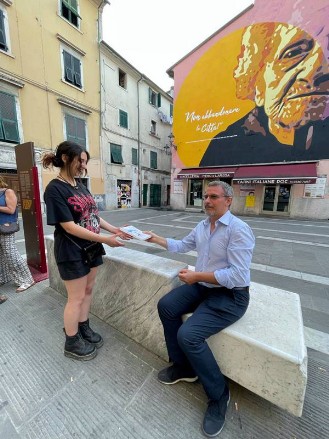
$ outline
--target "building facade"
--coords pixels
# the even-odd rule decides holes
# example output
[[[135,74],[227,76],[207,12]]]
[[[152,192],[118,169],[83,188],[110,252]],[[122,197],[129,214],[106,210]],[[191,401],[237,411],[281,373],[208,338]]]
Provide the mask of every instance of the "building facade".
[[[104,199],[104,183],[100,158],[100,75],[99,48],[100,20],[102,9],[106,2],[99,0],[28,0],[0,0],[0,170],[14,189],[18,189],[14,145],[30,141],[34,142],[36,158],[39,170],[41,190],[41,195],[45,186],[56,174],[42,169],[40,165],[40,157],[44,151],[54,151],[57,145],[66,139],[75,141],[86,147],[92,158],[88,168],[89,175],[86,181],[92,192],[100,195],[100,200]]]
[[[171,146],[170,137],[172,130],[172,97],[160,88],[130,64],[112,48],[105,43],[101,41],[101,75],[102,97],[102,157],[104,165],[105,190],[106,196],[105,204],[107,209],[148,206],[155,207],[166,206],[170,204]]]
[[[221,179],[233,185],[235,195],[232,210],[239,214],[255,214],[324,219],[329,219],[329,107],[328,26],[329,1],[315,0],[311,4],[306,0],[295,1],[291,0],[255,0],[251,6],[170,68],[167,73],[174,78],[174,132],[177,149],[173,156],[171,207],[178,209],[190,208],[202,210],[202,195],[209,181],[215,179]]]

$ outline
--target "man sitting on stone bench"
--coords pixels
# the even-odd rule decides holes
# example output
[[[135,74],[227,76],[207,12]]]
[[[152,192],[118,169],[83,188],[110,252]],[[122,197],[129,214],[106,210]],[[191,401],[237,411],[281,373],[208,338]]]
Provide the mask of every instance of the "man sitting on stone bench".
[[[198,254],[195,271],[184,269],[180,271],[179,278],[186,284],[174,289],[164,296],[158,303],[158,311],[163,327],[169,358],[173,364],[158,373],[158,380],[164,384],[174,384],[180,381],[195,382],[199,377],[209,400],[202,426],[204,434],[209,437],[213,437],[220,433],[225,423],[225,417],[230,398],[229,387],[206,341],[208,337],[219,332],[241,318],[245,313],[249,302],[250,267],[255,240],[253,233],[247,224],[233,215],[229,211],[233,196],[233,188],[224,182],[214,181],[209,183],[204,198],[204,207],[208,218],[202,221],[182,240],[167,239],[150,232],[151,236],[149,242],[156,243],[173,252],[186,252],[196,249]],[[183,323],[181,316],[192,311],[193,315]]]

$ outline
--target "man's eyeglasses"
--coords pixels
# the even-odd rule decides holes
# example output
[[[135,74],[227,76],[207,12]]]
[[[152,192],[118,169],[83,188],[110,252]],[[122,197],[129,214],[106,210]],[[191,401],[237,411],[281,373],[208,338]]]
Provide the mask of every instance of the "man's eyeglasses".
[[[202,197],[204,201],[205,200],[208,198],[212,199],[210,200],[215,200],[220,198],[224,198],[224,197],[226,198],[230,196],[220,195],[210,194],[212,195],[205,195]]]

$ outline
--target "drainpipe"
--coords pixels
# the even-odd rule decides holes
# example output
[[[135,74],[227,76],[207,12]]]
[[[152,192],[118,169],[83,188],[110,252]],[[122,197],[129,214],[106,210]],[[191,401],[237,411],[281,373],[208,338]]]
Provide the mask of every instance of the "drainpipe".
[[[141,152],[140,131],[140,101],[139,86],[141,81],[144,80],[143,76],[142,74],[140,78],[137,82],[137,108],[138,136],[138,175],[139,195],[139,208],[143,207],[142,206],[142,188],[141,157]]]
[[[101,181],[104,181],[104,164],[103,155],[102,134],[103,119],[102,104],[102,75],[101,52],[101,48],[100,44],[102,40],[102,16],[103,10],[106,5],[110,6],[110,2],[107,0],[102,0],[98,8],[98,36],[99,64],[99,76],[100,80],[99,101],[100,106],[99,123],[99,147],[100,167]],[[104,188],[104,192],[106,191],[106,187]],[[105,201],[106,199],[106,193],[105,195]],[[108,204],[105,202],[106,206]],[[104,187],[106,183],[105,181]]]

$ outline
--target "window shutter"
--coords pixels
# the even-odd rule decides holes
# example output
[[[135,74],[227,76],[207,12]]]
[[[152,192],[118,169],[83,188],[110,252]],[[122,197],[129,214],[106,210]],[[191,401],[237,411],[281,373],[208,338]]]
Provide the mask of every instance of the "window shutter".
[[[128,113],[122,110],[119,110],[119,124],[121,127],[128,128]]]
[[[170,117],[173,117],[173,104],[170,104]]]
[[[6,39],[4,21],[4,15],[2,10],[0,8],[0,48],[6,51],[8,50],[7,44],[6,43]]]
[[[152,90],[149,86],[149,103],[153,104],[152,103]]]
[[[72,56],[73,65],[74,77],[74,84],[81,88],[82,87],[81,74],[81,64],[80,60]]]
[[[158,93],[157,98],[157,107],[161,107],[161,95],[162,94]]]
[[[138,154],[137,154],[138,152],[136,148],[132,148],[132,164],[134,165],[138,165]]]
[[[64,50],[63,49],[64,66],[65,76],[65,80],[73,84],[74,80],[74,76],[72,66],[72,57],[69,53]]]
[[[152,151],[150,151],[150,167],[153,169],[157,169],[157,153]]]
[[[66,134],[67,140],[69,140],[79,144],[80,145],[84,147],[86,147],[86,122],[82,119],[73,116],[68,114],[65,115],[66,127]]]
[[[6,141],[13,142],[19,142],[19,136],[17,116],[16,110],[15,97],[12,95],[6,93],[0,92],[0,109],[1,139]]]
[[[117,164],[122,164],[123,162],[123,160],[121,150],[121,145],[112,144],[111,142],[110,146],[111,158],[111,162]]]

